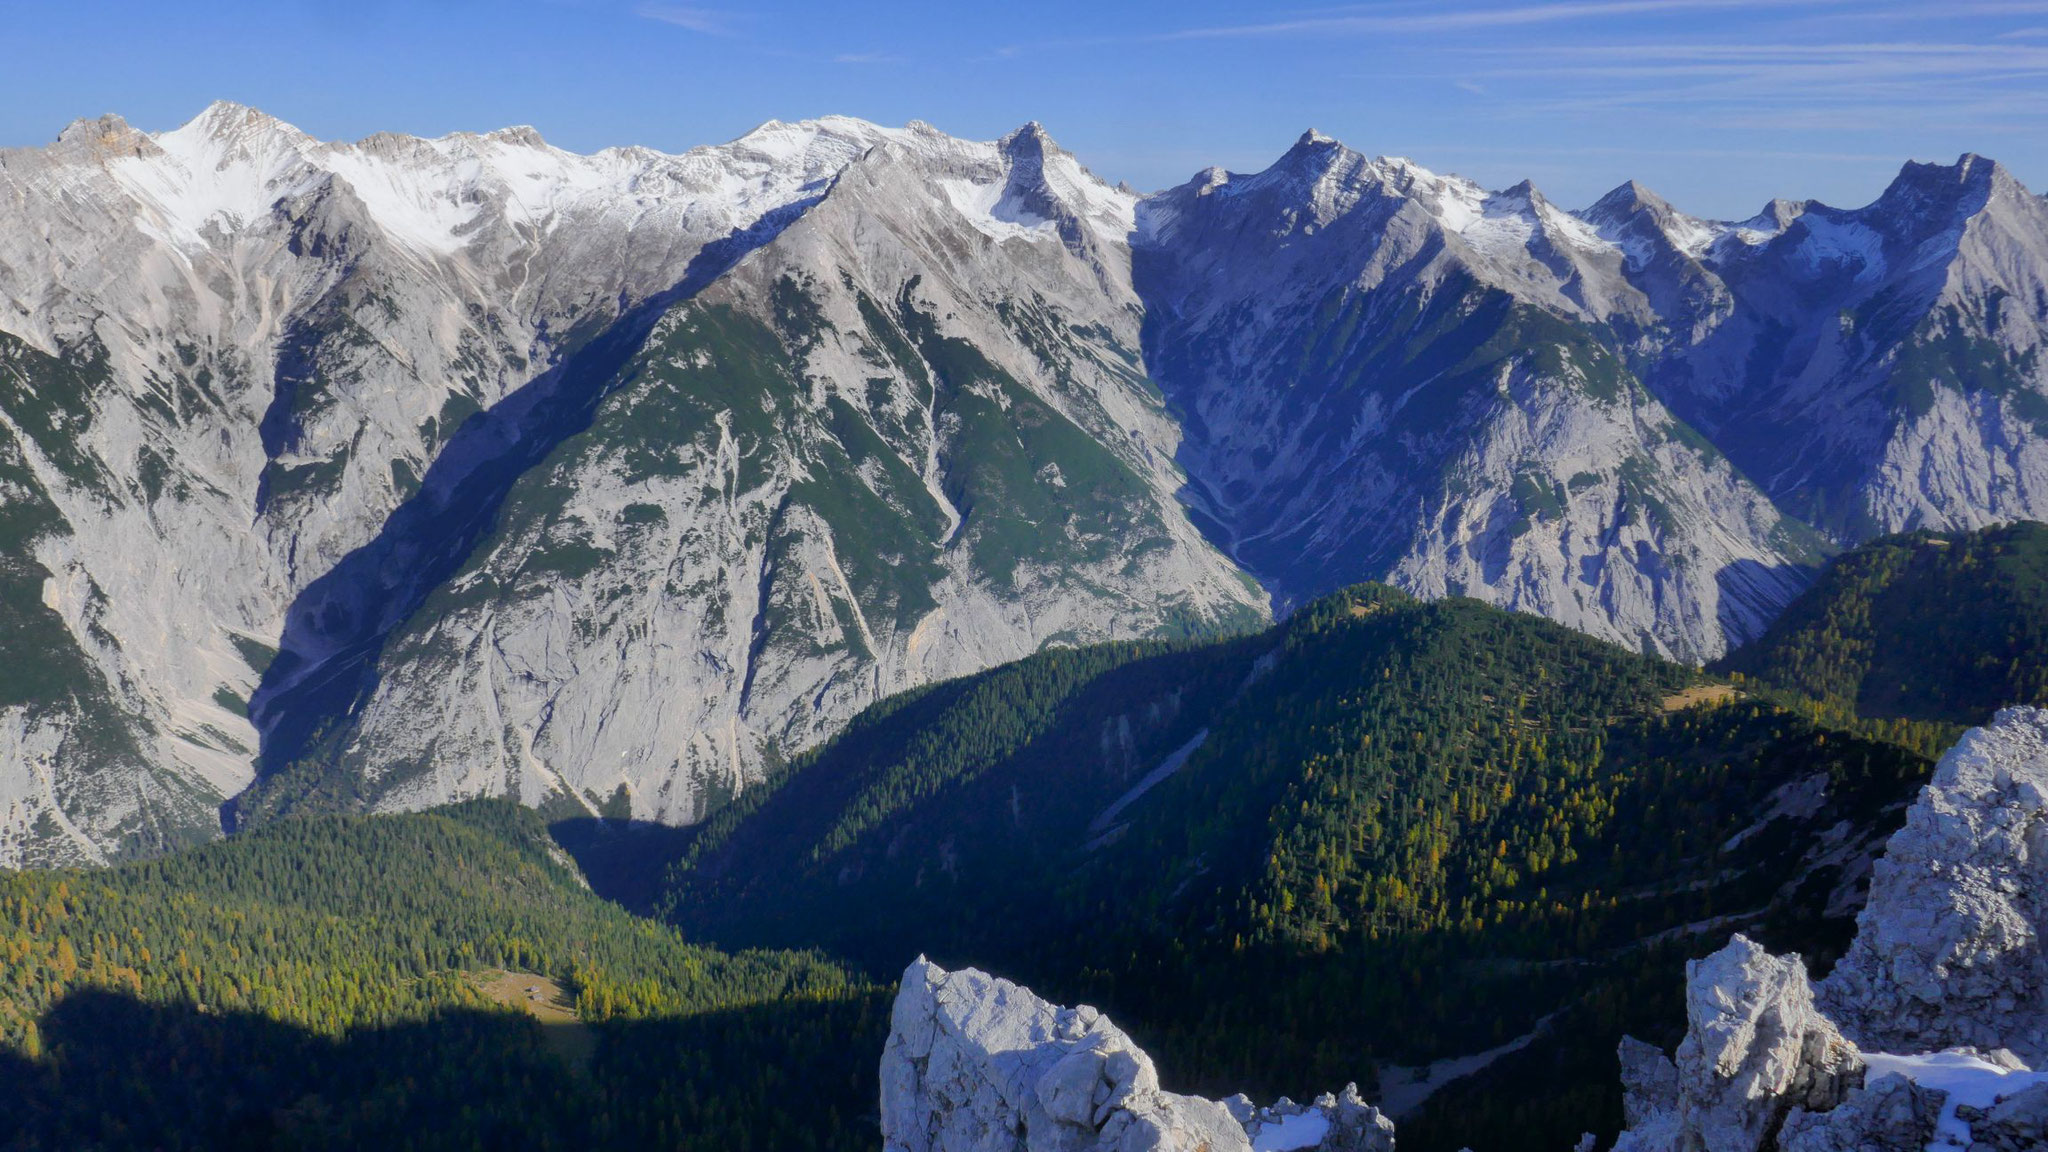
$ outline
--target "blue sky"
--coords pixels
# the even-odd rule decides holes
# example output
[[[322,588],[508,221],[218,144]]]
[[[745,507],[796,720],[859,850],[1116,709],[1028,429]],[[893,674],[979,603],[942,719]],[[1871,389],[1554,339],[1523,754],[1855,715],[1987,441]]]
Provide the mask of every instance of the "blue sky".
[[[1397,154],[1501,188],[1530,177],[1557,202],[1576,207],[1632,176],[1700,215],[1748,216],[1773,194],[1856,205],[1873,198],[1905,158],[1951,160],[1966,149],[1999,158],[2036,191],[2048,190],[2048,0],[1417,0],[1337,6],[1041,0],[1002,4],[552,0],[221,0],[211,3],[0,0],[0,146],[44,144],[71,119],[113,110],[151,131],[177,125],[216,97],[255,105],[324,138],[354,138],[384,129],[430,135],[530,122],[554,143],[580,151],[633,142],[673,151],[734,137],[761,121],[842,112],[896,125],[917,117],[959,135],[988,138],[1035,118],[1096,171],[1147,190],[1177,183],[1209,164],[1256,171],[1312,126],[1370,154]]]

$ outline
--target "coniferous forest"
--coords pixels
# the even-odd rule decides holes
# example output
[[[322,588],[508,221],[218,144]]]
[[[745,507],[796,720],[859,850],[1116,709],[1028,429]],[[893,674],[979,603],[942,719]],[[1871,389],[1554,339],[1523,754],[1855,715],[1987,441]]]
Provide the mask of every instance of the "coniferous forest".
[[[478,801],[418,816],[294,818],[157,861],[107,870],[0,874],[0,1034],[8,1048],[0,1143],[18,1148],[311,1148],[872,1147],[868,1073],[831,1066],[845,1034],[872,1032],[886,1005],[876,987],[814,953],[723,953],[686,943],[674,929],[635,917],[584,889],[537,814],[502,801]],[[575,1019],[548,1024],[486,995],[478,976],[501,971],[560,982]],[[795,1092],[815,1102],[816,1112],[782,1105]]]
[[[1975,534],[1892,536],[1843,556],[1761,641],[1705,671],[1633,653],[1533,617],[1366,584],[1316,601],[1264,633],[1062,649],[888,699],[690,831],[656,835],[618,820],[561,824],[493,800],[397,816],[290,815],[205,846],[111,869],[0,874],[1,1145],[9,1147],[874,1148],[874,1072],[896,973],[917,954],[1003,973],[1055,1001],[1101,1006],[1155,1056],[1170,1089],[1304,1098],[1353,1080],[1384,1098],[1428,1062],[1529,1039],[1485,1072],[1442,1089],[1402,1120],[1402,1148],[1558,1147],[1620,1125],[1612,1045],[1624,1031],[1669,1045],[1683,1024],[1676,971],[1739,928],[1824,967],[1845,943],[1863,870],[1948,740],[2001,704],[2048,699],[2048,526],[2020,525]]]

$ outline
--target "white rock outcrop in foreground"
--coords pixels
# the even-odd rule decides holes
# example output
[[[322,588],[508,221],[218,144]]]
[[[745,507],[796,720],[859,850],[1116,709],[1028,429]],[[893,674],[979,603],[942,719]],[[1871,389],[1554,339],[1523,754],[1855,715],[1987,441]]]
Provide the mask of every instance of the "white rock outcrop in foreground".
[[[2031,1065],[2048,1059],[2048,957],[2042,953],[2042,933],[2048,926],[2048,709],[2012,708],[1964,736],[1946,756],[1874,870],[1869,898],[1850,951],[1819,988],[1820,1003],[1860,1045],[1893,1052],[1968,1046],[2009,1049]]]
[[[1283,1100],[1271,1109],[1256,1109],[1242,1095],[1220,1102],[1162,1091],[1152,1060],[1106,1017],[1089,1006],[1066,1008],[1048,1003],[1021,986],[969,968],[950,973],[920,957],[903,975],[881,1064],[881,1118],[885,1152],[1279,1152],[1298,1148],[1350,1152],[1392,1152],[1393,1124],[1348,1086],[1341,1097],[1326,1095],[1307,1107]]]
[[[1678,1050],[1675,1065],[1652,1047],[1630,1040],[1621,1049],[1630,1130],[1618,1147],[1631,1152],[1702,1147],[1709,1152],[1756,1152],[1796,1106],[1826,1112],[1862,1082],[1863,1063],[1859,1053],[1815,1007],[1804,964],[1797,956],[1777,958],[1740,934],[1720,953],[1688,964],[1688,1033]]]
[[[2029,1070],[2042,1059],[2048,984],[2042,958],[2044,851],[2048,851],[2048,709],[2012,708],[1965,736],[1944,758],[1879,861],[1851,950],[1816,993],[1798,956],[1775,957],[1740,934],[1719,953],[1688,965],[1688,1032],[1673,1062],[1650,1045],[1626,1038],[1620,1048],[1627,1125],[1615,1152],[1916,1152],[1920,1149],[2014,1149],[2043,1147],[2048,1131],[2048,1075]]]

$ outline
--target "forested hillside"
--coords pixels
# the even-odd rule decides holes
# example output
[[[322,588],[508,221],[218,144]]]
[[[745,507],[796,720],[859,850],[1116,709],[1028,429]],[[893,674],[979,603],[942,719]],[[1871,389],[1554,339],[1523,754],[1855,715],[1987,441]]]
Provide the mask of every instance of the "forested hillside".
[[[1612,1044],[1623,1031],[1675,1041],[1677,965],[1741,928],[1826,966],[1844,943],[1872,856],[1959,721],[1978,719],[2048,671],[2038,525],[1966,535],[1896,538],[1847,555],[1797,610],[1805,614],[1727,662],[1732,680],[1625,651],[1540,620],[1457,599],[1424,603],[1382,586],[1362,586],[1312,604],[1269,633],[1206,645],[1123,645],[1054,652],[878,705],[841,737],[707,824],[673,869],[662,909],[689,932],[730,946],[819,944],[886,976],[917,954],[1003,972],[1053,998],[1107,1009],[1158,1057],[1171,1086],[1205,1092],[1310,1093],[1379,1072],[1378,1099],[1415,1100],[1411,1068],[1531,1035],[1527,1048],[1433,1096],[1403,1120],[1404,1148],[1570,1146],[1579,1131],[1619,1127]],[[1844,689],[1892,678],[1884,693]]]
[[[1621,649],[1535,617],[1366,584],[1317,601],[1267,632],[1209,641],[1121,643],[1060,650],[892,697],[685,836],[645,836],[614,819],[558,828],[558,838],[602,864],[605,889],[674,858],[654,901],[667,924],[636,917],[585,888],[536,812],[486,800],[413,816],[297,816],[146,864],[0,875],[1,1145],[12,1147],[869,1148],[888,980],[915,954],[999,971],[1055,998],[1105,1008],[1157,1057],[1170,1088],[1302,1097],[1355,1080],[1400,1115],[1403,1149],[1569,1147],[1580,1131],[1619,1127],[1613,1041],[1624,1031],[1669,1044],[1682,1023],[1677,966],[1739,929],[1826,966],[1842,946],[1873,855],[1949,731],[2043,680],[2041,526],[1898,538],[1846,555],[1780,628],[1712,674]],[[1434,1089],[1424,1065],[1521,1041],[1481,1073]]]
[[[2039,658],[2048,648],[2048,524],[2026,521],[1973,533],[1920,532],[1883,538],[1842,557],[1759,640],[1722,660],[1716,668],[1827,705],[1834,716],[1930,721],[1950,725],[1979,725],[2002,705],[2048,703],[2048,665]]]
[[[1269,634],[1199,648],[1124,647],[1050,653],[880,709],[819,755],[794,766],[783,789],[712,822],[675,870],[667,913],[689,931],[734,946],[815,942],[885,974],[918,954],[1003,971],[1058,999],[1096,1004],[1133,1029],[1182,1088],[1302,1096],[1380,1071],[1380,1096],[1399,1091],[1400,1068],[1482,1051],[1535,1030],[1546,1067],[1521,1076],[1519,1089],[1411,1116],[1404,1139],[1427,1148],[1489,1143],[1488,1134],[1537,1131],[1567,1147],[1581,1129],[1619,1126],[1610,1052],[1620,1030],[1654,1033],[1671,1013],[1650,980],[1736,923],[1783,919],[1810,950],[1826,951],[1848,926],[1822,918],[1849,863],[1803,861],[1821,828],[1848,814],[1858,822],[1851,858],[1928,766],[1912,751],[1828,729],[1769,701],[1740,699],[1699,673],[1472,601],[1421,602],[1382,586],[1364,586],[1315,603]],[[1813,798],[1772,823],[1758,820],[1788,784]]]
[[[561,861],[534,812],[487,800],[416,816],[294,819],[155,862],[108,870],[0,874],[0,1084],[0,1145],[30,1148],[220,1148],[233,1146],[459,1148],[866,1148],[873,1143],[869,1076],[831,1060],[849,1036],[875,1032],[882,1009],[875,990],[815,954],[713,952],[591,895]],[[546,1023],[490,994],[486,973],[517,989],[559,983],[569,999]],[[790,1110],[778,1103],[798,1090],[816,1107]]]

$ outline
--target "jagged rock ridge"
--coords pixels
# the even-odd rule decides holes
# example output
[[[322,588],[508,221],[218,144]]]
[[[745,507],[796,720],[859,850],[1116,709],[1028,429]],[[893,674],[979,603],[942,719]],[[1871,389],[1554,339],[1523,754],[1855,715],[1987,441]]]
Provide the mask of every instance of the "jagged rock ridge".
[[[1392,1152],[1393,1122],[1358,1098],[1355,1085],[1303,1107],[1284,1100],[1261,1110],[1241,1096],[1219,1102],[1162,1091],[1152,1060],[1109,1020],[1091,1007],[1065,1008],[1047,1003],[1018,985],[971,969],[947,972],[921,957],[903,973],[881,1062],[881,1120],[885,1152],[1084,1152],[1254,1152],[1317,1149],[1327,1152]]]

